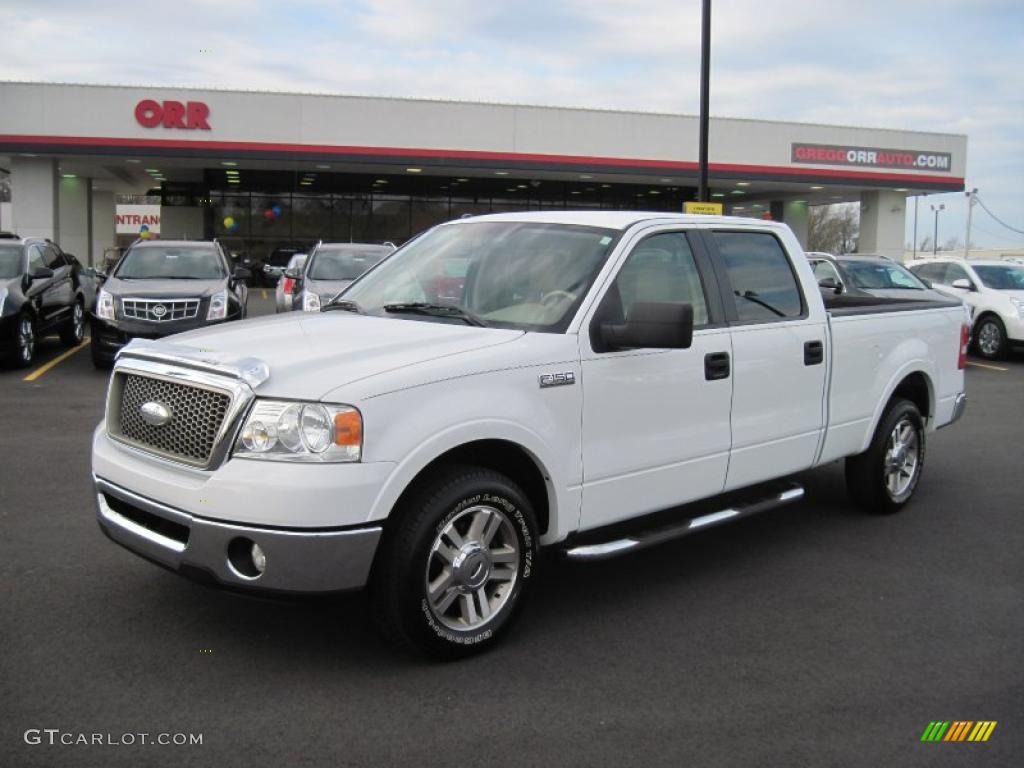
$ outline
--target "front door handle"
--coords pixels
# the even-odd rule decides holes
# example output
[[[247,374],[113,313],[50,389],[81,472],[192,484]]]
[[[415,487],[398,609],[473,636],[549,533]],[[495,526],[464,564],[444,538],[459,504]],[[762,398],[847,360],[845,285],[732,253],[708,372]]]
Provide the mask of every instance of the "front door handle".
[[[730,373],[730,358],[729,353],[724,352],[706,354],[704,359],[705,373],[705,379],[711,381],[725,379],[729,377]]]
[[[823,342],[817,340],[804,343],[804,364],[808,366],[813,365],[822,364],[824,357]]]

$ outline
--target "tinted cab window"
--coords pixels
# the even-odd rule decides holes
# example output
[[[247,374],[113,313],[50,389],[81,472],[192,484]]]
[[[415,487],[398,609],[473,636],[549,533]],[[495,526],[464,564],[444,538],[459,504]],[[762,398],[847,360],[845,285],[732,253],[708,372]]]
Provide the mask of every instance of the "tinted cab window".
[[[804,313],[804,304],[797,280],[785,251],[773,235],[765,233],[714,232],[714,237],[730,280],[739,322],[749,323],[773,321],[801,317]]]

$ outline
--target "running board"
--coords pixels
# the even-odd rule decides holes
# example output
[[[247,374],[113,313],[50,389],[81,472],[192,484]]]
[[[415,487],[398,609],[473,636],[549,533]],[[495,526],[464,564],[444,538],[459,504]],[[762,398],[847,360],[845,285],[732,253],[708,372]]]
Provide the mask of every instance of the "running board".
[[[628,536],[601,543],[576,546],[566,550],[565,555],[572,560],[583,561],[598,561],[637,551],[691,534],[727,521],[743,518],[797,501],[804,496],[804,488],[797,483],[786,483],[781,489],[777,485],[772,494],[745,503],[735,504],[725,509],[677,523],[655,528]]]

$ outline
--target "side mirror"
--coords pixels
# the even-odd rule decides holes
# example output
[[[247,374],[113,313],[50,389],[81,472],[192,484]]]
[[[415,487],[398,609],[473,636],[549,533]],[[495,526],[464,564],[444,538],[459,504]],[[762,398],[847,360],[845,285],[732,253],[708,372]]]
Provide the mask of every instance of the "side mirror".
[[[295,280],[300,279],[302,275],[302,269],[288,269],[283,273],[285,277]]]
[[[842,294],[844,290],[842,285],[834,278],[830,277],[826,277],[819,280],[818,283],[819,288],[832,291],[834,294],[838,295]]]
[[[601,337],[607,351],[636,348],[681,349],[689,348],[692,344],[693,324],[693,306],[689,304],[657,303],[636,303],[633,307],[629,320],[623,324],[605,323],[601,325]]]
[[[233,275],[234,279],[239,280],[247,280],[251,278],[252,274],[251,270],[245,267],[241,266],[237,266],[233,271]]]
[[[30,282],[35,280],[52,278],[54,275],[54,270],[44,267],[38,267],[27,275]]]
[[[951,284],[951,287],[961,290],[971,291],[972,292],[977,290],[975,285],[969,280],[965,278],[955,279]]]

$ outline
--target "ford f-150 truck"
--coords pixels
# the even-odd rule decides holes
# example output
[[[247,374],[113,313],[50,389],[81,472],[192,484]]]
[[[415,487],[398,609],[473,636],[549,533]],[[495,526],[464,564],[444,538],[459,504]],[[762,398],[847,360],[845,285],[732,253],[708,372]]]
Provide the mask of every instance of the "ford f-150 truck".
[[[654,213],[564,211],[483,216],[439,225],[395,252],[316,313],[296,313],[185,333],[167,340],[134,341],[121,352],[112,372],[105,417],[94,433],[92,460],[99,524],[110,539],[165,567],[218,585],[272,593],[330,592],[367,587],[384,633],[430,655],[452,658],[483,649],[505,634],[535,581],[540,547],[553,547],[580,561],[616,556],[795,500],[804,494],[793,474],[845,458],[849,493],[858,504],[877,514],[896,512],[912,498],[924,468],[926,437],[963,414],[967,331],[960,303],[851,296],[822,297],[801,246],[785,225],[763,221]]]

